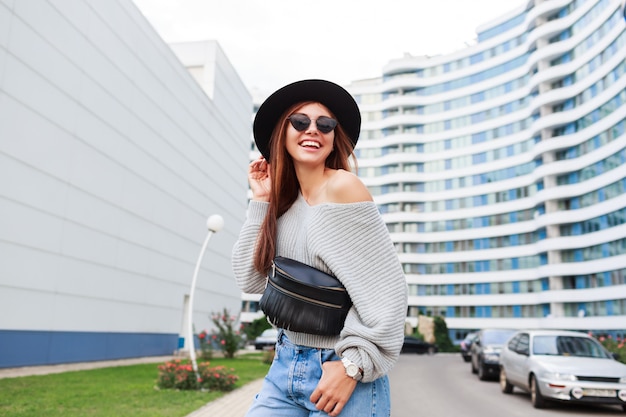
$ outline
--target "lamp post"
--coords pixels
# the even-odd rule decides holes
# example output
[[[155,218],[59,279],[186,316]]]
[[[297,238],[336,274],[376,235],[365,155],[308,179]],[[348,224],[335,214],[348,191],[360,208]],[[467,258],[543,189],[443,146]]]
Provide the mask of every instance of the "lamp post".
[[[189,348],[190,358],[192,362],[193,369],[196,376],[196,380],[200,380],[196,359],[195,345],[194,341],[192,317],[193,313],[193,302],[197,277],[202,259],[211,236],[219,231],[223,228],[224,221],[221,215],[213,215],[208,218],[207,223],[208,232],[200,252],[195,268],[192,280],[188,303],[187,320],[188,327],[187,330],[187,337],[189,341]]]

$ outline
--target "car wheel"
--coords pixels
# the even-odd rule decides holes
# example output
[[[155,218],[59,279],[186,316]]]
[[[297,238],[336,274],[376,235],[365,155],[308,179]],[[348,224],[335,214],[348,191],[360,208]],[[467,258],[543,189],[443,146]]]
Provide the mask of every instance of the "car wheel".
[[[536,377],[533,375],[531,375],[530,384],[531,403],[533,407],[538,409],[546,407],[546,402],[540,391],[537,381]]]
[[[479,362],[477,372],[479,380],[483,381],[487,379],[487,376],[485,371],[484,364],[481,362]]]
[[[513,393],[513,385],[510,384],[507,379],[505,371],[503,367],[501,367],[500,372],[499,380],[502,393],[509,394]]]

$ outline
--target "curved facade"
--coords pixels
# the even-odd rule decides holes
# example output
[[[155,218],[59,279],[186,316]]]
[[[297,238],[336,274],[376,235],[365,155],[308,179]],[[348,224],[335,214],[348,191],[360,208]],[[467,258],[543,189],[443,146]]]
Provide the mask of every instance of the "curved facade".
[[[419,314],[444,315],[452,337],[457,340],[470,330],[487,327],[565,328],[624,335],[626,327],[626,75],[626,35],[623,6],[621,0],[535,0],[479,28],[477,43],[456,53],[434,57],[407,56],[387,63],[381,78],[355,82],[348,87],[359,103],[364,122],[357,150],[360,176],[369,187],[382,212],[403,263],[409,288],[409,319],[415,326]]]

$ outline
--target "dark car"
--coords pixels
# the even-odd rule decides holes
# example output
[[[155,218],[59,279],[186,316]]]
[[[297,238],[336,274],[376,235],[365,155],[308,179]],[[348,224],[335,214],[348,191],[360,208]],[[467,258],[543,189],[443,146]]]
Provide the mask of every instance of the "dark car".
[[[403,345],[400,353],[408,353],[427,354],[431,355],[439,351],[436,345],[424,341],[415,337],[411,336],[405,336]]]
[[[462,358],[465,362],[469,362],[471,359],[471,346],[477,334],[476,332],[469,332],[460,344],[460,351]]]
[[[500,368],[500,354],[504,345],[510,337],[514,334],[515,330],[507,329],[483,329],[477,332],[476,337],[472,343],[470,350],[471,354],[471,372],[477,374],[480,380],[495,379],[499,378]]]

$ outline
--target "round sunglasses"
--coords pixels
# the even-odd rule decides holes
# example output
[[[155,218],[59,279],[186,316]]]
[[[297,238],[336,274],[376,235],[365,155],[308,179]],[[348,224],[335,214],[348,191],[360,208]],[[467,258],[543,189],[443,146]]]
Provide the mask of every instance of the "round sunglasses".
[[[287,118],[290,122],[294,129],[301,132],[309,128],[313,120],[304,114],[292,114]],[[330,133],[338,124],[337,120],[325,116],[321,116],[314,120],[319,131],[325,134]]]

